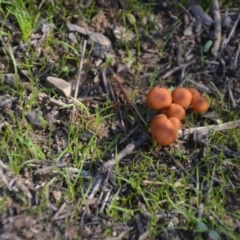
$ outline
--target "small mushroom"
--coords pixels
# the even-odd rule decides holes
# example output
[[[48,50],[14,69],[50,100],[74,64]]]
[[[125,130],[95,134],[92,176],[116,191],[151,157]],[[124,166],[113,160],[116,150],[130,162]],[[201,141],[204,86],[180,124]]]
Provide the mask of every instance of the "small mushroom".
[[[159,114],[154,117],[153,118],[151,121],[151,125],[155,120],[160,119],[167,119],[167,116],[163,114]]]
[[[193,100],[191,104],[193,106],[191,106],[193,110],[194,111],[198,113],[202,113],[208,110],[209,106],[209,104],[206,98],[205,98],[201,96],[193,98]]]
[[[169,117],[168,119],[171,121],[176,128],[178,130],[181,126],[181,122],[178,118],[174,117]]]
[[[199,97],[201,95],[199,91],[195,88],[188,88],[188,89],[192,94],[192,99],[196,97]]]
[[[180,87],[176,88],[172,93],[172,102],[180,105],[184,108],[188,107],[189,106],[190,106],[192,99],[192,94],[188,89]]]
[[[163,146],[165,146],[169,145],[174,142],[177,138],[178,134],[176,126],[168,119],[161,116],[162,117],[158,117],[156,116],[151,123],[150,128],[151,134],[153,139],[159,144]]]
[[[185,110],[182,106],[175,103],[172,103],[170,107],[169,108],[165,108],[161,110],[161,113],[166,115],[168,117],[175,117],[179,119],[179,120],[183,120],[185,116],[186,115]]]
[[[170,106],[172,102],[172,98],[171,94],[168,90],[167,88],[155,87],[148,92],[148,93],[146,97],[146,102],[149,108],[154,109],[152,110],[157,110],[168,107]]]

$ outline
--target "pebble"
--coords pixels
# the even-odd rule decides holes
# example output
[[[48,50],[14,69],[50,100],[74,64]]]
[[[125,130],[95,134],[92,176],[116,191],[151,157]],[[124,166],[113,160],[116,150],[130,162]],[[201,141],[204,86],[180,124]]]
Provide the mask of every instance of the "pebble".
[[[60,78],[52,77],[50,76],[46,78],[46,83],[49,87],[53,88],[60,94],[66,97],[69,97],[71,94],[72,88],[72,84]]]

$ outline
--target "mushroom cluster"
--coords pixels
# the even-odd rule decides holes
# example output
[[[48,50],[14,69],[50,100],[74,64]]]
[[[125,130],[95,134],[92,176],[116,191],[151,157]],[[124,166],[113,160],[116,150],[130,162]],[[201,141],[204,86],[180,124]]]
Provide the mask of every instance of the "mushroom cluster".
[[[191,107],[193,111],[198,113],[202,113],[208,110],[209,106],[207,99],[203,97],[197,89],[193,88],[187,88],[179,87],[175,89],[171,94],[167,88],[159,87],[158,86],[152,88],[148,93],[146,97],[146,102],[149,108],[156,110],[160,110],[161,114],[156,115],[152,120],[150,124],[150,129],[152,137],[157,143],[163,146],[169,145],[177,139],[178,135],[178,130],[181,126],[181,120],[183,120],[186,114],[186,108]]]

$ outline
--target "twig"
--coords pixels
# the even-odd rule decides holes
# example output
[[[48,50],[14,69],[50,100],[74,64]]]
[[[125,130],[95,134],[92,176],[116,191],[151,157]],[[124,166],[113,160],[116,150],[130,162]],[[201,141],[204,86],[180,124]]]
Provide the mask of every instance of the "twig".
[[[88,199],[93,199],[101,184],[103,180],[103,178],[102,174],[101,174],[97,176],[96,182],[90,194],[89,195]]]
[[[236,69],[238,64],[238,60],[240,52],[240,41],[238,41],[238,48],[236,54],[234,58],[233,69]]]
[[[232,29],[230,33],[229,34],[228,38],[226,39],[224,39],[226,40],[222,42],[221,50],[223,50],[228,44],[237,26],[240,19],[240,12],[239,12],[237,20],[236,20]]]
[[[79,89],[81,75],[82,69],[84,58],[86,48],[87,40],[84,39],[82,52],[81,55],[80,63],[78,71],[77,83],[76,84],[74,96],[74,103],[72,113],[72,119],[74,119],[75,111],[76,107],[75,109],[75,104]]]
[[[160,78],[162,79],[166,79],[167,78],[177,71],[181,69],[180,66],[177,66],[175,67],[166,73]]]
[[[181,66],[182,62],[182,45],[179,41],[177,44],[176,59],[177,65]]]
[[[111,193],[111,191],[112,190],[108,189],[104,192],[106,192],[106,194],[104,198],[100,209],[100,213],[102,213],[107,203]]]
[[[149,135],[145,134],[143,134],[141,138],[137,141],[130,144],[126,146],[126,148],[121,151],[118,155],[104,163],[103,165],[103,169],[107,170],[108,169],[117,163],[115,162],[121,160],[127,155],[131,153],[132,153],[132,151],[143,144],[150,139]]]
[[[190,18],[192,22],[193,20],[193,18],[189,11],[178,1],[176,0],[175,1],[183,10]]]
[[[51,171],[56,168],[57,169],[63,167],[64,167],[68,164],[65,162],[60,162],[55,165],[44,167],[39,169],[34,172],[34,175],[41,174],[46,174],[50,172]]]
[[[115,103],[116,101],[116,97],[112,88],[111,84],[109,84],[108,80],[107,82],[106,73],[106,69],[102,69],[104,70],[101,70],[103,82],[104,87],[105,87],[106,92],[108,96],[109,98],[111,93],[111,95],[113,100]]]
[[[210,88],[209,88],[205,85],[201,83],[197,83],[197,82],[193,80],[188,78],[187,81],[195,85],[195,86],[199,91],[208,93],[209,91],[210,93]],[[189,77],[193,76],[194,75],[190,75]]]
[[[212,11],[214,19],[214,41],[213,46],[211,51],[213,55],[214,56],[216,57],[218,53],[220,47],[221,39],[221,17],[219,8],[219,4],[217,0],[212,0]]]
[[[186,80],[187,80],[185,76],[186,71],[186,67],[182,67],[181,70],[181,74],[179,87],[182,87]]]
[[[232,90],[230,84],[228,84],[228,92],[230,99],[232,103],[232,107],[235,108],[237,107],[237,104],[233,96]]]
[[[184,67],[186,68],[187,67],[195,63],[197,61],[194,59],[185,64],[183,64],[180,66],[178,66],[172,69],[168,72],[164,74],[161,78],[161,79],[165,79],[167,78],[174,73]]]
[[[183,129],[179,130],[178,131],[180,137],[183,137],[187,135],[193,134],[195,132],[200,132],[202,134],[207,134],[212,130],[216,131],[220,131],[232,129],[238,127],[240,127],[240,120],[235,120],[237,121],[232,121],[225,123],[217,125],[212,125],[203,127],[199,127],[187,129]]]
[[[130,108],[133,114],[136,115],[137,113],[138,119],[136,116],[136,120],[140,119],[145,126],[147,125],[146,121],[145,121],[139,112],[134,103],[132,103],[132,102],[128,96],[127,92],[126,91],[123,86],[122,86],[120,77],[115,74],[114,73],[113,78],[122,92],[127,101],[130,106]]]
[[[64,210],[67,206],[67,202],[65,201],[58,210],[53,216],[51,220],[54,221],[58,218],[58,217]]]

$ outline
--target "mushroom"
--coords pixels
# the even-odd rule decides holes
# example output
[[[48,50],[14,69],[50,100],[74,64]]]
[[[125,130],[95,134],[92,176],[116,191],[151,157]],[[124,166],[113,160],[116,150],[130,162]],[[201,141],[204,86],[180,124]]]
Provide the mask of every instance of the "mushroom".
[[[161,113],[166,115],[168,117],[175,117],[179,119],[179,120],[183,120],[185,116],[185,110],[182,106],[175,103],[172,103],[170,107],[169,108],[165,108],[161,110]]]
[[[188,88],[188,89],[192,94],[192,99],[196,97],[199,97],[200,96],[200,92],[195,88]]]
[[[180,87],[176,88],[172,93],[172,102],[180,105],[184,108],[188,107],[189,106],[190,106],[192,99],[192,94],[188,89]]]
[[[154,117],[153,118],[151,121],[151,125],[155,120],[162,118],[163,119],[167,119],[167,116],[163,114],[159,114]]]
[[[171,121],[176,128],[178,130],[181,126],[181,122],[178,118],[174,117],[169,117],[168,119]]]
[[[191,106],[193,110],[194,111],[200,113],[202,113],[208,110],[209,106],[209,104],[206,98],[205,98],[201,96],[193,98],[192,104],[191,105],[193,106]]]
[[[172,97],[170,92],[169,92],[167,88],[155,87],[148,92],[148,93],[146,97],[146,102],[148,106],[149,107],[154,110],[158,110],[163,108],[168,107],[171,105],[172,101]]]
[[[151,123],[150,128],[151,134],[153,139],[159,144],[163,146],[165,146],[169,145],[175,141],[178,135],[177,129],[172,122],[168,119],[162,116],[158,117],[157,115],[156,117],[154,117]]]

